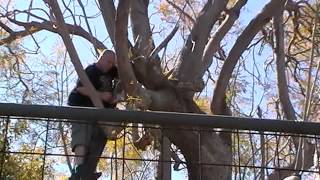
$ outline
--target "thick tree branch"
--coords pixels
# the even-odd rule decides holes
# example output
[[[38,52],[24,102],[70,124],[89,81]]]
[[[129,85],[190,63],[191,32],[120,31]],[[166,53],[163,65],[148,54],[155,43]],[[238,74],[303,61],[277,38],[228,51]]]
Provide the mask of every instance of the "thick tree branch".
[[[245,50],[255,36],[261,29],[265,24],[269,22],[272,17],[276,12],[280,11],[280,8],[284,6],[286,0],[271,0],[263,9],[248,25],[238,38],[231,50],[222,68],[219,76],[215,86],[214,93],[211,104],[211,111],[215,114],[219,114],[223,113],[225,108],[223,106],[225,99],[226,90],[234,68],[238,61],[241,55]]]
[[[296,170],[295,172],[295,161],[289,165],[285,167],[282,168],[286,170],[282,170],[274,170],[267,178],[267,180],[276,180],[283,179],[297,172]],[[315,145],[311,143],[307,142],[305,142],[304,150],[303,153],[305,158],[304,161],[304,167],[306,167],[302,169],[308,169],[313,166],[313,155],[315,151]],[[297,168],[297,169],[301,169],[302,167],[302,161],[298,161]]]
[[[114,46],[115,46],[115,21],[116,11],[113,0],[98,0],[100,6],[100,10],[102,14],[105,24],[107,30],[110,38]]]
[[[213,26],[220,16],[221,12],[226,9],[227,0],[208,0],[197,19],[194,25],[183,50],[180,59],[177,69],[173,72],[173,77],[181,82],[191,82],[200,81],[202,77],[199,77],[199,73],[201,62],[202,57],[205,46],[208,40],[209,34]]]
[[[227,12],[227,16],[207,44],[204,51],[202,59],[202,66],[200,72],[200,76],[202,77],[208,68],[211,66],[212,62],[212,58],[218,49],[221,41],[232,27],[237,19],[239,18],[241,8],[247,3],[247,0],[238,0],[234,6],[229,10]]]
[[[225,10],[228,0],[208,0],[207,4],[204,7],[200,13],[199,17],[198,17],[194,26],[192,29],[191,34],[191,38],[190,40],[194,41],[194,44],[193,51],[197,53],[197,52],[202,54],[203,51],[206,43],[207,43],[209,34],[213,26],[220,16],[222,11]]]
[[[173,2],[169,0],[166,0],[166,2],[172,6],[174,7],[172,8],[175,8],[179,13],[184,15],[184,16],[188,18],[186,19],[189,19],[192,23],[193,25],[195,22],[195,20],[187,13],[177,5]]]
[[[8,20],[17,25],[24,27],[27,30],[24,30],[16,32],[11,33],[9,36],[1,40],[0,41],[0,45],[6,44],[10,43],[18,38],[22,38],[42,30],[45,30],[56,33],[61,34],[61,32],[56,28],[54,23],[49,21],[39,22],[31,21],[33,22],[22,22],[12,19],[8,19]],[[93,46],[97,49],[106,49],[106,46],[100,41],[96,38],[92,36],[80,26],[77,25],[65,24],[65,26],[69,33],[72,34],[77,35],[84,38],[93,44]]]
[[[26,28],[26,30],[19,31],[10,33],[9,36],[0,40],[0,46],[5,44],[9,44],[14,41],[27,36],[32,35],[30,34],[35,33],[39,31],[40,31],[40,29],[34,28]]]
[[[140,54],[146,57],[148,57],[153,49],[154,49],[154,43],[152,37],[152,32],[150,28],[150,24],[149,20],[148,13],[149,0],[135,0],[135,2],[131,4],[131,10],[130,15],[132,26],[133,37],[136,41],[139,37],[139,43],[137,48],[138,48]]]
[[[126,92],[129,96],[139,98],[139,102],[134,102],[141,108],[148,108],[151,102],[150,96],[142,86],[137,80],[134,73],[131,65],[129,61],[128,52],[129,52],[127,40],[128,38],[128,19],[129,9],[131,1],[129,0],[120,0],[118,5],[115,24],[116,24],[115,29],[115,48],[117,56],[119,75],[123,86]]]
[[[53,0],[49,0],[48,3],[50,6],[54,14],[57,19],[57,28],[66,46],[68,52],[70,56],[72,62],[79,77],[81,82],[84,86],[84,87],[88,88],[89,92],[89,96],[95,106],[103,108],[104,107],[101,99],[100,99],[96,90],[93,86],[88,77],[83,69],[81,62],[74,45],[69,35],[68,29],[66,25],[65,24],[64,18],[61,11],[57,1]]]
[[[274,30],[276,44],[274,49],[276,58],[277,78],[277,83],[280,102],[281,102],[286,119],[291,120],[296,120],[296,117],[295,112],[290,100],[286,73],[285,72],[285,54],[284,35],[283,14],[283,9],[284,11],[283,7],[281,11],[274,16],[274,26],[275,32]]]
[[[119,3],[117,10],[116,19],[115,24],[116,22],[115,40],[116,44],[115,49],[116,51],[118,64],[119,68],[119,72],[120,78],[123,84],[124,88],[129,95],[135,95],[137,94],[137,90],[139,85],[137,81],[128,59],[128,53],[129,51],[127,42],[128,32],[127,30],[128,26],[128,20],[129,8],[131,1],[129,0],[120,0]]]
[[[14,33],[14,31],[2,22],[0,20],[0,27],[4,29],[4,30],[10,34]]]
[[[150,57],[151,59],[155,59],[159,52],[165,47],[166,47],[169,42],[173,37],[176,33],[179,28],[179,27],[177,24],[172,31],[170,33],[160,44],[160,45],[151,52]]]
[[[138,42],[135,45],[134,49],[133,63],[137,79],[147,88],[151,90],[158,90],[164,88],[166,83],[168,84],[167,80],[163,74],[161,68],[160,59],[157,54],[159,49],[154,51],[152,56],[149,57],[154,49],[154,43],[152,37],[152,33],[150,28],[150,24],[148,14],[148,10],[149,0],[136,0],[134,4],[133,2],[130,7],[131,7],[130,15],[132,26],[132,30],[134,39]],[[162,45],[158,46],[161,48]],[[166,43],[166,41],[163,42]]]
[[[275,44],[275,48],[274,48],[276,60],[277,78],[277,82],[279,97],[282,107],[282,109],[285,115],[286,119],[291,120],[296,120],[296,117],[294,109],[290,100],[286,73],[285,72],[285,56],[284,31],[283,16],[283,12],[284,8],[274,15],[274,20],[273,22],[274,26]],[[298,168],[309,169],[313,163],[312,159],[314,152],[314,145],[308,143],[304,140],[299,140],[302,142],[298,143],[298,138],[293,138],[294,142],[296,148],[301,150],[297,150],[297,154],[295,158],[295,162],[286,167],[292,169]],[[270,175],[269,179],[272,179],[281,177],[283,178],[292,175],[295,171],[275,171]],[[303,152],[305,159],[301,159]],[[303,143],[303,146],[297,145]],[[301,165],[304,164],[304,167]]]

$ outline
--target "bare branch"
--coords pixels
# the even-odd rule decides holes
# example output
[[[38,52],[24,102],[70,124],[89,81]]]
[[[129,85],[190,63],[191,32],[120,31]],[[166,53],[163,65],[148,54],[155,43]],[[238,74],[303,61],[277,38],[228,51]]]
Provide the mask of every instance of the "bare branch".
[[[128,95],[134,98],[138,98],[139,100],[132,103],[142,109],[148,109],[151,103],[151,99],[150,95],[142,86],[137,80],[134,73],[131,65],[129,62],[128,51],[129,53],[128,44],[128,17],[131,0],[120,0],[118,5],[116,17],[115,36],[115,48],[117,56],[119,75],[123,86]]]
[[[148,11],[149,1],[141,0],[135,0],[135,2],[131,4],[130,18],[132,26],[133,38],[137,40],[139,36],[139,43],[137,47],[140,55],[142,55],[146,57],[148,57],[154,48],[154,43],[152,37],[152,32],[150,26],[149,18],[148,15]]]
[[[138,83],[136,79],[133,71],[130,64],[129,65],[128,54],[129,50],[128,49],[127,39],[128,35],[127,26],[128,28],[128,17],[130,4],[131,0],[120,0],[119,3],[116,16],[116,23],[115,40],[116,44],[115,49],[116,51],[118,64],[119,68],[119,72],[120,78],[123,84],[124,88],[129,95],[133,95],[137,94]]]
[[[22,38],[34,33],[38,32],[42,30],[45,30],[56,33],[61,33],[55,26],[53,22],[47,21],[41,23],[37,22],[29,22],[29,23],[17,21],[13,19],[9,19],[9,20],[17,25],[24,27],[26,30],[11,33],[10,36],[0,40],[0,45],[11,43],[13,41],[19,38]],[[82,37],[91,42],[96,49],[106,49],[105,45],[100,41],[97,38],[93,37],[86,31],[80,26],[77,25],[65,24],[66,29],[67,28],[68,32]]]
[[[11,42],[24,37],[30,35],[30,33],[35,33],[41,30],[37,28],[28,27],[30,28],[26,28],[26,30],[14,32],[10,33],[9,37],[4,38],[0,40],[0,45],[8,44],[11,43]]]
[[[200,73],[201,75],[199,76],[203,76],[203,75],[210,66],[212,63],[212,58],[216,52],[219,48],[219,45],[221,41],[232,27],[234,23],[238,18],[239,17],[241,8],[247,3],[247,0],[238,0],[234,6],[229,10],[227,12],[227,16],[207,44],[204,51],[202,59],[202,65]]]
[[[82,0],[78,0],[78,2],[81,8],[84,15],[84,17],[89,33],[91,38],[93,38],[94,37],[89,23],[88,20],[88,19],[84,6],[81,1]],[[97,54],[98,56],[98,52],[97,49],[95,49]],[[91,42],[94,40],[92,39],[90,42]]]
[[[83,69],[81,62],[74,45],[69,35],[68,29],[65,24],[64,18],[61,11],[57,1],[53,0],[49,0],[48,3],[50,6],[57,20],[58,29],[63,40],[65,44],[73,64],[82,84],[89,90],[89,96],[95,106],[103,108],[104,107],[101,99],[100,99],[96,90],[93,86],[88,77]]]
[[[223,1],[215,0],[208,0],[208,1],[203,8],[195,23],[189,36],[186,43],[181,55],[179,64],[177,69],[173,72],[173,77],[181,82],[189,82],[187,81],[195,82],[199,82],[201,78],[199,77],[199,73],[201,62],[203,52],[206,44],[208,40],[209,34],[213,26],[220,16],[221,12],[226,9],[227,0],[221,0]]]
[[[281,7],[283,7],[286,1],[287,0],[271,0],[263,9],[249,24],[241,34],[232,48],[221,70],[221,72],[217,81],[216,86],[214,90],[214,93],[211,104],[211,109],[214,114],[221,114],[224,110],[225,106],[218,106],[224,104],[225,99],[225,95],[230,78],[234,68],[238,61],[241,55],[245,50],[255,36],[261,29],[265,24],[269,22],[274,13],[279,11]]]
[[[100,6],[100,10],[102,13],[102,14],[105,24],[107,30],[110,38],[114,46],[115,46],[115,19],[116,11],[113,0],[98,0]]]
[[[289,94],[288,85],[286,78],[287,77],[285,71],[285,56],[284,35],[283,14],[283,8],[281,11],[274,16],[275,39],[276,44],[274,49],[276,57],[277,73],[277,77],[278,81],[277,81],[279,96],[280,101],[283,107],[283,110],[287,120],[296,120],[295,112],[290,100]]]
[[[188,19],[193,23],[191,24],[195,24],[195,20],[187,13],[177,5],[173,2],[169,0],[166,0],[166,2],[175,8],[179,13],[184,15]]]
[[[0,27],[4,29],[4,30],[10,34],[14,33],[14,31],[2,22],[0,20]]]
[[[174,28],[166,38],[161,42],[159,46],[152,51],[150,55],[150,58],[155,59],[157,55],[169,42],[173,37],[179,28],[179,27],[177,24]]]
[[[28,11],[30,10],[26,10],[20,11],[22,10],[16,10],[16,9],[12,12],[6,14],[9,14],[13,13],[15,17],[18,14],[23,13],[27,15],[29,17],[33,17],[40,20],[45,21],[47,21],[47,19],[45,19],[45,18],[30,12],[32,10]],[[50,17],[50,16],[47,12],[42,9],[36,8],[32,9],[33,10],[39,10],[45,13],[48,17],[49,19]],[[8,18],[10,17],[7,15],[4,16]]]
[[[67,11],[70,13],[73,20],[74,24],[76,24],[76,20],[74,15],[72,11],[69,7],[69,6],[71,2],[71,0],[68,6],[67,4],[66,4],[64,0],[62,0],[62,2]]]

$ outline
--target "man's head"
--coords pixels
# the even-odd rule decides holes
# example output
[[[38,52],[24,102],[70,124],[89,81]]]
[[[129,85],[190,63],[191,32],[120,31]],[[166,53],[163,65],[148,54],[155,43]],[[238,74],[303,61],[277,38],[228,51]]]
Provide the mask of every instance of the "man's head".
[[[116,60],[116,56],[114,52],[110,50],[104,50],[100,55],[97,63],[97,67],[102,71],[104,72],[108,72],[112,67],[116,66],[117,61]]]

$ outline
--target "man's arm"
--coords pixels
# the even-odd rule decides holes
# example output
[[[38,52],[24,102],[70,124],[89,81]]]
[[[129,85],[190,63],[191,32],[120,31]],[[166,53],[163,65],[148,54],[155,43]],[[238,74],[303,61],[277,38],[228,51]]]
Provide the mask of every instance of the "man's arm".
[[[114,98],[112,94],[112,92],[102,92],[98,91],[99,97],[99,98],[105,102],[112,104],[114,104]],[[84,95],[89,97],[89,92],[87,88],[83,87],[78,87],[77,90],[80,94]]]

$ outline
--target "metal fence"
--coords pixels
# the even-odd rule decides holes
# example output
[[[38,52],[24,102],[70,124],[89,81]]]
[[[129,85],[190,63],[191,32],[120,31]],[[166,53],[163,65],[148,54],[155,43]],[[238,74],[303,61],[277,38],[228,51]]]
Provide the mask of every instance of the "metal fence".
[[[123,111],[110,109],[63,107],[35,105],[0,104],[0,127],[2,136],[0,142],[0,179],[14,179],[13,174],[21,170],[21,179],[52,179],[65,178],[70,175],[72,154],[70,148],[70,123],[89,123],[84,120],[97,119],[110,126],[109,121],[116,122],[122,122],[123,129],[119,136],[118,140],[108,142],[105,152],[101,156],[101,161],[98,168],[103,171],[103,179],[157,179],[187,179],[186,161],[178,147],[169,144],[162,131],[181,131],[179,124],[183,124],[183,131],[209,131],[230,134],[232,139],[232,160],[231,164],[211,163],[205,165],[232,167],[231,179],[282,179],[284,173],[288,174],[299,173],[303,179],[314,179],[319,178],[319,147],[320,123],[290,121],[232,117],[160,112]],[[306,149],[301,157],[305,164],[299,166],[295,161],[298,149]],[[133,141],[133,136],[141,136],[139,145]],[[135,135],[132,129],[138,129]],[[22,177],[25,173],[29,177]],[[100,117],[108,117],[107,120]],[[169,148],[167,152],[164,147]],[[302,148],[298,148],[299,143]]]

